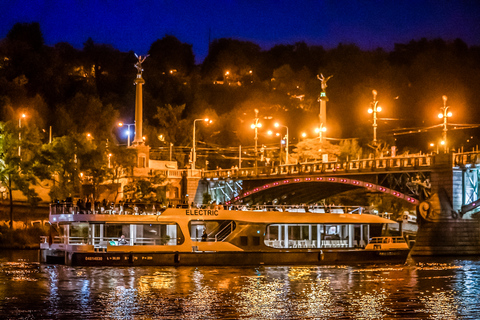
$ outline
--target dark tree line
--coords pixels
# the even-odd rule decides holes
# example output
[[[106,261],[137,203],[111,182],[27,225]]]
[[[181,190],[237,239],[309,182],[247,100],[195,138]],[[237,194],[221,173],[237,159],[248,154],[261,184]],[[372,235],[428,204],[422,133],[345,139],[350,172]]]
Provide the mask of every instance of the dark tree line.
[[[197,139],[200,148],[223,148],[241,145],[247,147],[253,146],[253,132],[250,127],[254,117],[254,109],[258,109],[266,132],[276,120],[288,126],[291,142],[295,144],[302,131],[314,137],[313,129],[318,126],[319,94],[321,89],[316,74],[333,75],[328,84],[327,122],[328,136],[340,138],[360,138],[360,144],[369,142],[372,132],[372,116],[366,112],[372,100],[372,89],[378,90],[378,99],[383,108],[380,118],[378,133],[381,139],[394,142],[393,130],[406,127],[430,126],[439,123],[437,115],[443,104],[441,95],[447,95],[453,114],[452,123],[480,123],[480,96],[476,93],[480,85],[480,47],[466,45],[460,38],[450,43],[440,39],[422,39],[396,45],[391,53],[381,49],[366,51],[353,44],[340,44],[332,49],[308,45],[303,42],[292,44],[280,44],[264,51],[255,43],[224,38],[212,41],[208,55],[200,65],[196,65],[191,45],[183,43],[173,36],[168,35],[152,43],[144,67],[144,100],[145,132],[148,145],[155,147],[165,147],[172,143],[176,146],[191,147],[194,119],[209,117],[214,119],[214,126],[198,126]],[[108,45],[96,43],[91,39],[87,39],[82,49],[77,49],[66,43],[59,43],[52,47],[45,46],[39,23],[17,23],[0,43],[0,106],[2,121],[16,120],[21,112],[29,113],[30,125],[35,124],[43,135],[42,140],[47,142],[50,125],[55,137],[91,133],[95,139],[125,144],[126,140],[117,127],[117,122],[134,123],[135,90],[133,83],[136,73],[134,52],[122,52]],[[259,143],[267,145],[278,145],[278,141],[260,132]],[[215,159],[212,154],[213,161],[225,166],[231,165],[227,160]],[[185,163],[187,159],[177,154],[179,162]],[[458,138],[457,145],[463,145],[464,141]],[[470,139],[474,145],[479,140]],[[440,129],[434,134],[440,135]]]

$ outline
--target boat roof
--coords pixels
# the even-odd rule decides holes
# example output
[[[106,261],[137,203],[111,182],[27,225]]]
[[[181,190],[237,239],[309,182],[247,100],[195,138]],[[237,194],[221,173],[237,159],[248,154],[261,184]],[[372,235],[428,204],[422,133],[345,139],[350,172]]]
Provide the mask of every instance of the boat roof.
[[[215,220],[232,220],[240,222],[253,223],[282,224],[370,224],[397,223],[396,221],[369,214],[347,213],[313,213],[291,212],[267,211],[243,211],[216,209],[174,209],[172,208],[158,214],[145,214],[141,215],[123,214],[50,214],[50,223],[89,222],[122,223],[145,223],[168,222],[210,221]]]

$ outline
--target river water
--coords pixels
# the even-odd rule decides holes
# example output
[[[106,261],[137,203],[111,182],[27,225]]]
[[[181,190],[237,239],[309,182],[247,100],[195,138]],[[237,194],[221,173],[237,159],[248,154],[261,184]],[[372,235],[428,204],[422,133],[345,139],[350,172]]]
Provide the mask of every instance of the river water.
[[[197,267],[74,267],[38,264],[38,251],[0,251],[0,319],[277,319],[480,319],[480,258],[442,258],[419,261],[409,260],[406,265],[320,266]]]

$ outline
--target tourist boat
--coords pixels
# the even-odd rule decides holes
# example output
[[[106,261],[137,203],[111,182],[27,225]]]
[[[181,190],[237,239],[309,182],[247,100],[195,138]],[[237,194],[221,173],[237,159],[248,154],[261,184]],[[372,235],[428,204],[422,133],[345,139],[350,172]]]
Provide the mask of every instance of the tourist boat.
[[[397,222],[374,215],[362,213],[360,208],[348,209],[343,213],[292,212],[287,209],[265,208],[227,210],[223,207],[203,208],[169,208],[165,210],[143,209],[131,211],[111,210],[91,214],[79,211],[77,207],[54,203],[50,208],[49,220],[52,226],[52,234],[41,239],[41,261],[45,263],[60,263],[69,265],[102,266],[139,266],[144,265],[187,266],[212,265],[312,265],[374,263],[404,263],[409,252],[408,247],[366,247],[371,235],[381,236],[383,225]]]

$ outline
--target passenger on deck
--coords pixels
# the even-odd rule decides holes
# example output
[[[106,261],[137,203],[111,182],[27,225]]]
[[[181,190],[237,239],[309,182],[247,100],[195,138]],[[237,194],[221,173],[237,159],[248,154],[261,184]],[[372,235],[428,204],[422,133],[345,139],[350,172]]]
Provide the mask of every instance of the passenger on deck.
[[[204,242],[208,241],[207,240],[207,236],[208,236],[206,232],[206,228],[205,230],[204,228],[203,233],[201,237],[201,241]]]
[[[121,235],[121,237],[118,241],[118,245],[127,245],[128,243],[128,242],[124,235]]]

